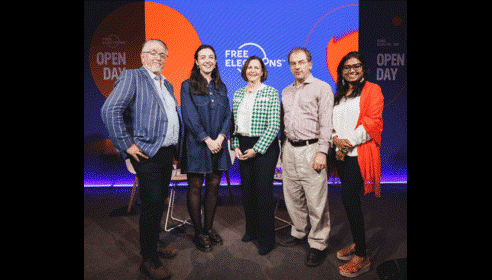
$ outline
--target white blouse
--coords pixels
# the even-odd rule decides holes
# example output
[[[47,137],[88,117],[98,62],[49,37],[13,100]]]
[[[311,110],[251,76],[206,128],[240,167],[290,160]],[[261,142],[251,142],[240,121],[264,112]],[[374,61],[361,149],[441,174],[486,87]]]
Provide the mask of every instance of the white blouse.
[[[239,105],[237,114],[238,116],[237,125],[238,125],[237,129],[237,133],[238,133],[244,136],[251,136],[251,118],[257,92],[266,86],[262,83],[254,93],[248,94],[245,92],[243,99]]]
[[[351,156],[357,156],[357,146],[373,139],[368,135],[363,125],[361,125],[355,130],[360,113],[360,96],[356,97],[347,99],[344,97],[341,99],[338,105],[334,106],[333,113],[333,125],[335,132],[332,137],[338,136],[339,139],[347,139],[351,144],[354,148],[346,155]],[[335,150],[338,151],[338,146]]]

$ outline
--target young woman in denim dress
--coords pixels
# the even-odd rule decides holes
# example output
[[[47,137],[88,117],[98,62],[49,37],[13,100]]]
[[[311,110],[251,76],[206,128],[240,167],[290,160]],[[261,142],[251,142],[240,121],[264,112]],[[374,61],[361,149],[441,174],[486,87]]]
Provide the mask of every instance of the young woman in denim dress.
[[[182,172],[187,174],[188,182],[187,206],[195,231],[195,236],[193,240],[198,249],[208,252],[212,250],[212,245],[221,245],[223,241],[219,234],[213,229],[213,220],[217,201],[219,185],[223,171],[227,171],[232,166],[226,139],[230,128],[231,114],[227,93],[227,89],[220,77],[217,65],[215,50],[210,45],[201,45],[194,54],[195,61],[192,68],[190,78],[182,83],[181,90],[181,111],[185,130],[182,159]],[[204,225],[201,221],[201,189],[204,179],[206,187],[204,202]]]

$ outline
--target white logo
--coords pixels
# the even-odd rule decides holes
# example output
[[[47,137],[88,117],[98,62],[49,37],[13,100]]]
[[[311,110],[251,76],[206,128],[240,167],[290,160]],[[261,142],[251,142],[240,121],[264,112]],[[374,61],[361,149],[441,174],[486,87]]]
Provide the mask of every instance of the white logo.
[[[266,66],[273,67],[281,67],[285,59],[272,59],[268,58],[266,53],[264,49],[259,45],[255,43],[250,42],[239,46],[237,50],[225,50],[225,67],[235,67],[240,72],[242,67],[246,61],[250,56],[255,55],[262,58]],[[258,54],[258,50],[253,49],[249,48],[243,48],[247,46],[253,46],[258,48],[262,52]]]
[[[125,41],[120,41],[118,36],[112,34],[107,37],[103,37],[102,40],[102,44],[106,45],[111,48],[115,48],[117,47],[121,44],[125,44],[127,42]]]
[[[393,47],[401,45],[397,42],[393,42],[390,38],[383,38],[381,39],[377,39],[377,46],[380,47]],[[388,39],[391,41],[389,43],[387,40]]]

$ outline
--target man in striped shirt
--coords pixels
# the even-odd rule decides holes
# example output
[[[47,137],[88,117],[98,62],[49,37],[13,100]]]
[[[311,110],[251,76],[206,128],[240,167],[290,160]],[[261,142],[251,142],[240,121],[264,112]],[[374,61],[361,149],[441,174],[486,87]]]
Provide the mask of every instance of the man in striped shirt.
[[[304,263],[309,266],[316,266],[322,263],[325,257],[330,228],[330,221],[327,200],[328,196],[326,162],[326,158],[331,141],[332,126],[333,93],[330,85],[312,76],[311,71],[313,65],[309,51],[304,48],[295,48],[288,54],[289,67],[295,79],[294,83],[283,89],[281,97],[281,125],[283,180],[285,203],[293,224],[291,231],[291,236],[279,243],[284,246],[293,246],[306,239],[311,247]]]

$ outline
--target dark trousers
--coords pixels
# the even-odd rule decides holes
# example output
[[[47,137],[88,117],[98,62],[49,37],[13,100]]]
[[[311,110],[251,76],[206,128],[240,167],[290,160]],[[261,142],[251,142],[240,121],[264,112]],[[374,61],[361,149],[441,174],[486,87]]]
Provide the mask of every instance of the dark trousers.
[[[355,255],[362,257],[366,257],[366,248],[364,224],[364,220],[361,207],[360,191],[363,189],[364,183],[358,162],[358,158],[356,157],[345,156],[344,162],[336,160],[336,165],[342,186],[342,200],[349,223],[352,235],[353,241],[356,244],[355,249]]]
[[[275,246],[274,213],[275,202],[273,196],[273,179],[280,150],[278,142],[275,138],[271,145],[263,155],[258,153],[255,157],[244,161],[240,159],[239,164],[241,181],[241,185],[243,196],[243,205],[245,214],[246,226],[246,234],[250,236],[258,238],[259,247],[263,248]],[[260,137],[247,137],[239,136],[239,142],[240,148],[243,153],[248,149],[252,148]]]
[[[142,202],[139,223],[140,238],[141,254],[144,262],[153,258],[157,258],[157,243],[159,238],[161,218],[166,205],[165,200],[169,195],[169,185],[172,171],[173,155],[173,151],[174,147],[163,147],[152,157],[148,159],[139,158],[140,162],[130,157],[133,166],[139,181],[140,198]]]

